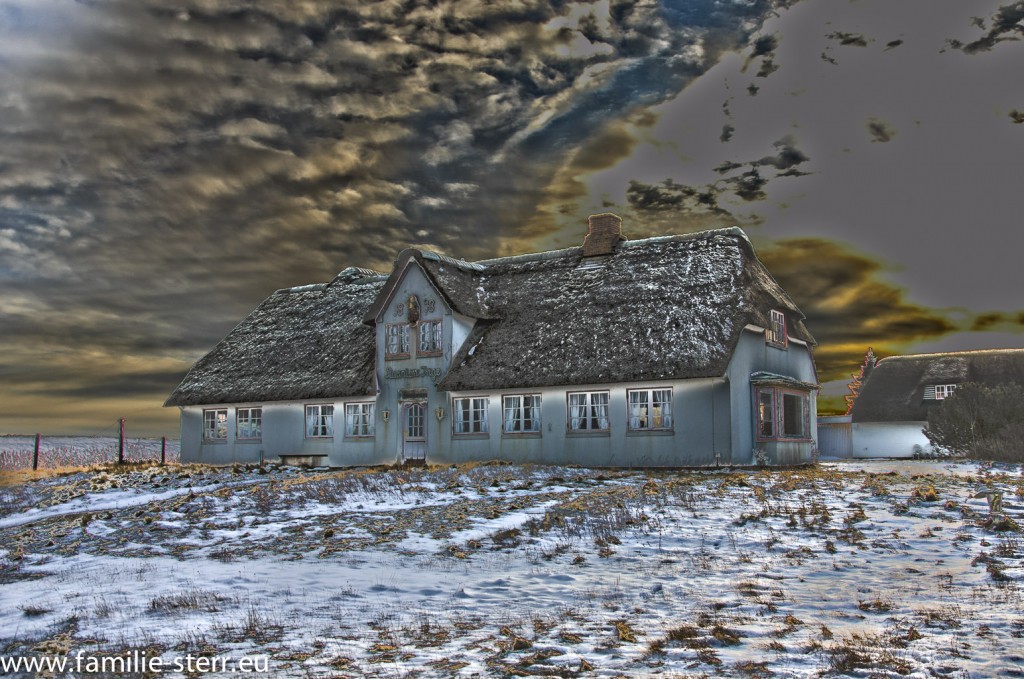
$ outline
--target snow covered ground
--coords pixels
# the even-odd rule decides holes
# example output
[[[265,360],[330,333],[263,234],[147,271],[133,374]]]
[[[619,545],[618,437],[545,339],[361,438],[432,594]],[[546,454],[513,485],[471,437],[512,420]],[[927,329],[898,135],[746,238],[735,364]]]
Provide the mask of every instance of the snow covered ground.
[[[1024,676],[1024,603],[1020,588],[1024,547],[1013,522],[1024,521],[1024,482],[1019,469],[953,462],[828,462],[815,469],[758,472],[656,473],[502,465],[403,471],[302,472],[279,468],[152,467],[65,476],[0,489],[0,651],[5,658],[159,657],[163,676],[188,676],[187,658],[237,670],[244,660],[277,676],[782,676]],[[1002,494],[1003,514],[992,520],[983,491]]]

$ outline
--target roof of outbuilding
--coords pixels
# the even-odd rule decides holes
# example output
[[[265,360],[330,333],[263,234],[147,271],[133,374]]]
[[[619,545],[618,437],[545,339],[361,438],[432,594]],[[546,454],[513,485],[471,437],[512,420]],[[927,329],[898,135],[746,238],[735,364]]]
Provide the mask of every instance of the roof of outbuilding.
[[[446,390],[475,390],[723,376],[741,332],[749,324],[768,328],[770,309],[786,309],[790,337],[813,343],[796,306],[758,260],[745,234],[736,227],[700,233],[621,242],[613,255],[584,258],[581,247],[470,263],[410,248],[401,253],[390,276],[352,268],[344,271],[329,284],[279,291],[265,301],[194,367],[167,401],[167,406],[302,399],[367,394],[374,383],[374,320],[411,260],[420,266],[454,311],[479,320],[438,386]]]
[[[941,401],[923,399],[925,387],[943,384],[958,384],[968,382],[978,382],[993,385],[1015,382],[1024,385],[1024,349],[1003,349],[895,356],[880,360],[870,373],[853,404],[851,414],[853,423],[873,422],[926,421],[929,408],[936,407]]]
[[[195,364],[165,402],[165,406],[257,402],[338,397],[371,394],[374,386],[375,337],[373,329],[361,323],[362,315],[383,288],[386,276],[364,269],[349,268],[341,272],[331,283],[278,290],[262,303],[207,354]]]

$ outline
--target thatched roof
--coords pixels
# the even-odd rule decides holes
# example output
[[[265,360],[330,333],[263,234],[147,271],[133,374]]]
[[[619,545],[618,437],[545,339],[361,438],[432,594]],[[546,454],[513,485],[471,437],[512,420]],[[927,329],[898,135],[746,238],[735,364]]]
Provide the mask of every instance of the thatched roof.
[[[686,235],[622,242],[613,256],[583,258],[582,248],[482,261],[487,270],[476,274],[476,297],[490,321],[478,325],[438,386],[449,391],[604,383],[723,376],[742,329],[749,323],[767,328],[770,308],[789,309],[790,336],[814,343],[802,322],[803,316],[755,256],[749,241],[740,229],[732,228]]]
[[[375,331],[361,322],[362,316],[381,290],[387,278],[383,274],[353,267],[342,271],[331,283],[278,290],[262,303],[207,354],[197,362],[166,401],[166,406],[254,402],[341,397],[374,393]]]
[[[851,412],[853,422],[926,421],[929,408],[937,407],[942,401],[924,398],[925,388],[930,386],[974,382],[996,385],[1014,382],[1024,385],[1024,349],[1007,349],[896,356],[880,360],[861,387]]]
[[[351,268],[327,285],[279,291],[269,298],[193,368],[166,404],[175,405],[291,400],[366,394],[372,389],[374,364],[374,319],[411,260],[420,266],[453,310],[479,320],[438,386],[446,390],[479,390],[722,376],[745,325],[768,326],[770,308],[788,310],[789,336],[813,343],[798,309],[757,259],[744,233],[738,227],[694,234],[620,242],[614,254],[585,258],[581,247],[470,263],[414,249],[402,251],[389,277]]]

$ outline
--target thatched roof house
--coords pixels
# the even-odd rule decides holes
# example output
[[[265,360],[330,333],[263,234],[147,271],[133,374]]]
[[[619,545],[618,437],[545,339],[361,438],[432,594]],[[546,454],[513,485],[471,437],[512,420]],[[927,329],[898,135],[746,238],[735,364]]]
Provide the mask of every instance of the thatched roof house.
[[[591,232],[584,246],[470,263],[415,248],[400,253],[389,275],[350,267],[326,284],[280,290],[271,295],[193,368],[165,404],[184,407],[208,406],[207,421],[230,416],[229,409],[211,408],[219,404],[243,404],[246,412],[259,406],[262,430],[270,429],[261,411],[267,403],[373,401],[375,413],[374,439],[393,426],[389,413],[405,413],[407,402],[430,403],[437,415],[465,405],[456,394],[488,393],[475,398],[494,398],[497,414],[504,406],[500,394],[510,390],[536,392],[560,388],[564,394],[578,387],[608,391],[612,386],[726,379],[744,334],[757,333],[762,346],[769,327],[778,356],[751,367],[787,375],[798,384],[816,384],[809,352],[814,342],[797,307],[758,260],[748,239],[739,228],[632,241],[623,239],[617,216],[592,217]],[[394,431],[387,446],[402,448],[403,433]],[[791,356],[800,366],[787,366],[788,347],[802,347]],[[451,436],[433,436],[436,446],[449,445]],[[283,444],[298,449],[309,446],[308,440]],[[745,380],[743,393],[750,399],[750,386]]]
[[[1011,383],[1024,384],[1024,349],[1002,349],[894,356],[878,360],[862,384],[850,412],[853,425],[853,452],[858,457],[907,456],[928,449],[929,443],[922,431],[927,420],[929,410],[938,406],[960,383],[977,382],[992,385]]]

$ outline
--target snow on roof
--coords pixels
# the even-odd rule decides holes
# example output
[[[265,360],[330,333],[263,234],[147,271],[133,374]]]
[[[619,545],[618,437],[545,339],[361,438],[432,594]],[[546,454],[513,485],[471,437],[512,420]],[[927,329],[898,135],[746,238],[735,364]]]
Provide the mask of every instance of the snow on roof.
[[[615,254],[585,260],[581,247],[469,263],[415,248],[401,252],[389,277],[356,267],[344,270],[329,284],[288,289],[272,295],[193,368],[165,405],[182,405],[337,397],[371,393],[374,367],[374,320],[411,259],[416,261],[453,310],[479,320],[438,387],[449,391],[661,380],[723,375],[741,332],[748,323],[769,328],[769,309],[786,309],[790,336],[813,343],[797,308],[756,257],[743,231],[736,228],[621,242]],[[601,266],[580,266],[599,259]]]

